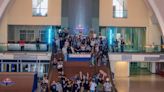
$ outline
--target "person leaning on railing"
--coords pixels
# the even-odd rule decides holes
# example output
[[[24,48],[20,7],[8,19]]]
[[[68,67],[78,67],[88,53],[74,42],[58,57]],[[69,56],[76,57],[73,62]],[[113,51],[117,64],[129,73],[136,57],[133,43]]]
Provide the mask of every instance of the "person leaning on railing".
[[[22,52],[24,49],[25,42],[22,38],[19,42],[19,45]]]

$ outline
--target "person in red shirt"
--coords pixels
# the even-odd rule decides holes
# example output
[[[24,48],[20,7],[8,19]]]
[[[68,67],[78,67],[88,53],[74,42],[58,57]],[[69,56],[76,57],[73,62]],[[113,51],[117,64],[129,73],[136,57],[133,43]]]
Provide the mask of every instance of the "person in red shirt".
[[[21,46],[21,51],[25,50],[24,49],[25,41],[24,40],[20,40],[19,43],[20,48]]]

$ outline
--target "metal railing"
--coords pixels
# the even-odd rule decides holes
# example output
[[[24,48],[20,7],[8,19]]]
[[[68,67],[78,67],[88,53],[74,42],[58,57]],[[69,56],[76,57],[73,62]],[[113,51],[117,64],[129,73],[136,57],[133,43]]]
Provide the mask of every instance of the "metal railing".
[[[39,46],[38,50],[37,48],[37,44],[35,43],[28,43],[24,44],[24,48],[25,49],[21,50],[21,47],[19,43],[0,43],[0,52],[15,51],[19,51],[17,52],[21,51],[19,52],[24,51],[39,52],[45,52],[52,51],[52,47],[49,45],[45,43],[40,43]],[[135,47],[131,45],[126,45],[122,48],[124,48],[124,51],[122,52],[135,53],[157,53],[164,52],[164,45],[148,45],[140,47]],[[121,52],[121,46],[116,47],[114,46],[109,46],[109,52]],[[91,52],[87,52],[85,53],[89,53]]]
[[[118,46],[111,46],[113,45],[109,46],[109,52],[121,52],[136,53],[157,53],[164,52],[164,45],[149,45],[138,47],[136,47],[132,45],[125,45],[124,47]],[[123,51],[121,51],[121,48],[123,48]]]

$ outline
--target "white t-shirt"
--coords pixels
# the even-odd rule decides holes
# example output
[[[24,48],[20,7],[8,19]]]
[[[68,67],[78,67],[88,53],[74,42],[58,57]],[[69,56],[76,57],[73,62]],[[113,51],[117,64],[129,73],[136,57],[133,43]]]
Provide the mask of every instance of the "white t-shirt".
[[[91,41],[90,45],[93,46],[95,45],[95,40],[91,40]]]
[[[90,90],[94,91],[97,85],[95,82],[91,82],[90,89]]]
[[[63,54],[67,54],[67,47],[63,47],[62,50]]]
[[[109,92],[111,91],[111,87],[112,87],[111,83],[107,82],[106,81],[103,85],[104,87],[104,91],[106,92],[110,91]]]

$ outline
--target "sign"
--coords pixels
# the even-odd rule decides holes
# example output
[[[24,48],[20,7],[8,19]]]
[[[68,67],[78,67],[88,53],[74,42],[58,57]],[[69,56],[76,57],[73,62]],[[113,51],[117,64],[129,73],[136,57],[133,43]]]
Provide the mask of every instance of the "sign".
[[[160,55],[160,60],[164,60],[164,55]]]
[[[17,60],[37,60],[37,56],[35,55],[14,55],[14,59]]]
[[[122,55],[122,61],[132,61],[132,55]]]
[[[144,61],[159,61],[159,57],[146,57],[145,56]]]
[[[69,54],[69,58],[91,58],[91,54]]]
[[[4,80],[0,82],[0,85],[3,86],[11,86],[15,84],[17,84],[9,78],[5,78]]]

